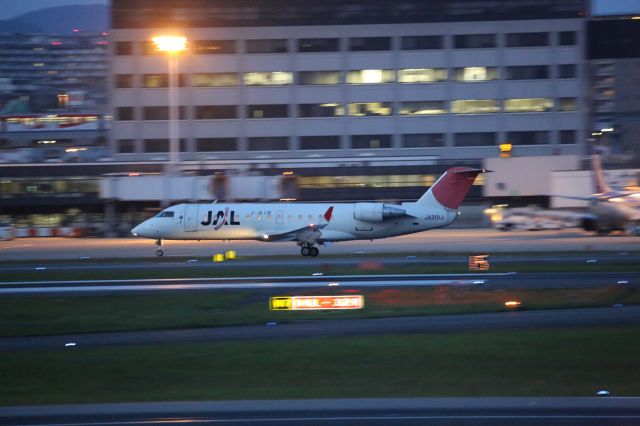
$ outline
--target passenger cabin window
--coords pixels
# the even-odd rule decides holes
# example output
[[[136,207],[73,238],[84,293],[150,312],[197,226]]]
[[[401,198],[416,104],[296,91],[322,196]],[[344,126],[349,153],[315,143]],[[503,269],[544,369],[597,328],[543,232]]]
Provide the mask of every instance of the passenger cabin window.
[[[161,218],[166,218],[164,217],[173,218],[174,216],[174,212],[172,211],[162,211],[164,212],[160,212],[156,217]]]

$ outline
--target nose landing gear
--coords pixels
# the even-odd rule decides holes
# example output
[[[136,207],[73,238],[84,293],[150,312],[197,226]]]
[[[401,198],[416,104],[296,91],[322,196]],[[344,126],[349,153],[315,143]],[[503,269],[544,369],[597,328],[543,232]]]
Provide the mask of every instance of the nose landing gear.
[[[160,247],[162,246],[162,241],[161,239],[157,239],[155,242],[157,248],[156,253],[155,251],[156,256],[160,257],[163,256],[164,252],[163,251]]]

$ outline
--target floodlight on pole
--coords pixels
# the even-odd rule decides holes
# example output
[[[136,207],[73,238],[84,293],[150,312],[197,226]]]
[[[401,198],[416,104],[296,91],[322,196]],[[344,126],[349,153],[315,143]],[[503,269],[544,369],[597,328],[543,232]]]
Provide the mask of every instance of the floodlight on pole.
[[[176,175],[179,148],[178,143],[178,128],[177,124],[178,116],[178,109],[177,105],[178,101],[177,91],[178,81],[178,54],[187,49],[187,38],[183,36],[177,36],[165,35],[163,36],[156,36],[151,39],[158,51],[166,53],[168,61],[168,95],[169,119],[168,123],[169,143],[169,160],[167,166],[165,179],[168,181],[172,175]],[[169,204],[171,199],[169,190],[164,201],[165,206]]]
[[[157,36],[152,38],[152,41],[155,45],[158,50],[164,52],[171,54],[175,54],[186,50],[187,38],[183,36]]]

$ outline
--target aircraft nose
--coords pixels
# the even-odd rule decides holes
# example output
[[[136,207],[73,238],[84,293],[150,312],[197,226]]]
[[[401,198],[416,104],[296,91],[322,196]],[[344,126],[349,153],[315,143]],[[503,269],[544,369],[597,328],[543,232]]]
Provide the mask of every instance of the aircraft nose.
[[[136,236],[140,236],[141,232],[141,224],[136,226],[130,231],[132,235]]]
[[[131,232],[134,236],[150,238],[152,237],[152,228],[151,224],[148,223],[148,221],[146,221],[139,224],[131,230]]]

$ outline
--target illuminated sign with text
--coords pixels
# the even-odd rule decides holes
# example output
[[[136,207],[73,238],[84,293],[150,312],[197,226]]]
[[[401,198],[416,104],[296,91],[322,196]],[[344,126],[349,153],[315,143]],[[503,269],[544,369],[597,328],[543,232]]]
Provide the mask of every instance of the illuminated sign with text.
[[[364,297],[361,295],[341,295],[337,296],[303,296],[281,297],[270,297],[270,310],[316,310],[339,309],[362,309],[364,306]]]

